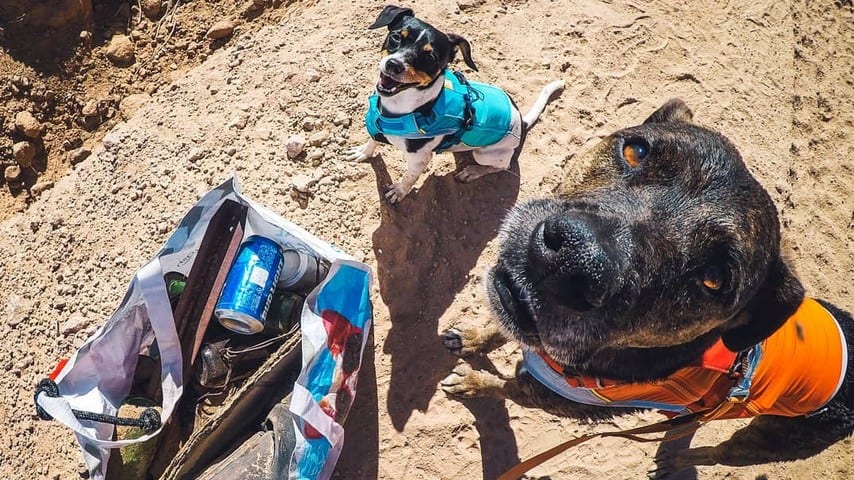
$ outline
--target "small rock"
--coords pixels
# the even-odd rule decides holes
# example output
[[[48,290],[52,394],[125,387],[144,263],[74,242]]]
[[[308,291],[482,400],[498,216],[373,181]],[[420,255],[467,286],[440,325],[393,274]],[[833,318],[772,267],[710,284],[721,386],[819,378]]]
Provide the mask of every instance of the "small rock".
[[[72,166],[80,163],[86,159],[91,153],[91,151],[87,149],[83,148],[79,148],[69,152],[68,157],[69,162]]]
[[[298,157],[303,151],[305,147],[307,142],[305,138],[297,135],[290,137],[286,144],[287,157],[292,159]]]
[[[312,117],[308,117],[304,118],[302,122],[302,126],[303,130],[307,131],[311,131],[317,127],[318,125],[318,121]]]
[[[252,18],[258,15],[265,7],[265,0],[249,0],[244,3],[240,9],[241,15],[246,18]]]
[[[42,126],[33,116],[29,111],[23,111],[16,114],[15,119],[15,127],[26,136],[32,139],[36,139],[40,137],[42,133]]]
[[[31,188],[31,192],[36,196],[40,195],[47,190],[53,187],[54,183],[51,181],[43,181],[37,183]]]
[[[311,162],[312,166],[319,166],[324,156],[323,150],[318,148],[310,150],[306,158]]]
[[[61,327],[60,332],[63,336],[71,336],[87,328],[91,323],[91,319],[87,318],[80,314],[76,313],[71,315]]]
[[[34,363],[34,359],[32,355],[27,355],[22,358],[16,363],[16,368],[23,370],[27,369],[29,367]],[[28,424],[30,425],[25,426],[25,429],[32,431],[32,424]]]
[[[206,156],[206,152],[204,150],[194,147],[189,151],[187,160],[191,163],[194,163]]]
[[[334,125],[339,126],[349,127],[351,123],[351,121],[350,117],[342,113],[335,117],[336,118],[332,121]]]
[[[272,132],[270,129],[264,128],[260,128],[256,130],[256,136],[261,140],[268,140],[273,137],[272,136]]]
[[[311,193],[311,187],[316,181],[310,177],[302,174],[298,174],[291,178],[291,185],[297,192],[304,193]]]
[[[142,10],[146,17],[150,19],[156,19],[161,14],[162,8],[162,4],[161,0],[139,0],[140,5]]]
[[[83,145],[83,141],[80,135],[77,131],[73,131],[67,135],[67,139],[62,142],[62,147],[65,151],[69,151],[82,146]]]
[[[236,114],[227,125],[234,128],[241,129],[245,128],[248,122],[248,115],[244,114]]]
[[[99,114],[98,106],[99,102],[93,99],[87,102],[82,108],[81,112],[84,117],[93,117]]]
[[[130,38],[124,35],[114,35],[107,46],[105,54],[110,61],[116,65],[121,66],[126,66],[134,62],[134,45]]]
[[[328,140],[329,136],[329,132],[325,130],[321,130],[311,135],[308,140],[308,146],[320,146],[324,141]]]
[[[33,143],[25,141],[14,143],[13,148],[13,155],[15,160],[21,168],[28,168],[32,166],[33,159],[34,159],[37,152],[37,148]]]
[[[235,28],[234,22],[227,20],[223,20],[216,23],[207,31],[206,36],[211,39],[216,40],[228,37],[232,34]]]
[[[468,11],[476,8],[483,5],[485,2],[485,0],[458,0],[457,4],[458,8],[462,11]]]
[[[6,168],[4,172],[4,177],[7,183],[16,183],[20,179],[21,173],[21,168],[17,165],[11,165]]]
[[[119,109],[125,119],[129,118],[146,103],[150,100],[150,95],[143,93],[129,95],[120,101]]]
[[[321,77],[320,73],[313,69],[309,69],[306,73],[306,78],[307,78],[309,82],[317,82],[319,81]]]
[[[112,130],[103,137],[102,143],[105,150],[112,153],[116,153],[119,149],[124,141],[124,136],[120,134],[117,130]]]

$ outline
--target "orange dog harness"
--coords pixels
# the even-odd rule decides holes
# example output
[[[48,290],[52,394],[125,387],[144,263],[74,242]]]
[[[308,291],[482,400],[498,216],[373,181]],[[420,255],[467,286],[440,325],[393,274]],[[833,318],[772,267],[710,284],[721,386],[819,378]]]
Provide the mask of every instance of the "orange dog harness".
[[[769,414],[792,417],[817,412],[838,392],[847,368],[847,344],[836,319],[814,299],[806,298],[792,316],[767,339],[740,354],[728,350],[720,340],[707,350],[698,363],[681,368],[668,377],[657,381],[628,383],[597,378],[564,375],[562,368],[543,353],[525,352],[524,367],[531,375],[557,393],[573,401],[593,405],[658,409],[673,414],[683,414],[716,408],[728,402],[730,406],[717,412],[713,418],[741,418]]]

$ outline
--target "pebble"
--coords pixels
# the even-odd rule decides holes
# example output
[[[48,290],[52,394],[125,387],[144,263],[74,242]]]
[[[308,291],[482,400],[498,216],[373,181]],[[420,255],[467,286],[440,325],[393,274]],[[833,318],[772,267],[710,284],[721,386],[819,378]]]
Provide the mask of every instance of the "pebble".
[[[73,131],[73,132],[67,135],[67,139],[63,141],[62,146],[63,150],[69,151],[82,146],[83,145],[83,141],[80,135],[77,131]]]
[[[302,126],[303,130],[307,131],[311,131],[319,126],[319,121],[311,116],[304,118],[302,122]]]
[[[27,355],[16,363],[16,368],[23,370],[28,368],[34,363],[34,359],[32,355]],[[31,432],[33,428],[31,423],[28,425],[24,425],[24,429]]]
[[[476,8],[483,5],[485,2],[485,0],[460,0],[456,3],[460,11],[468,11]]]
[[[20,166],[16,165],[12,165],[5,168],[4,177],[7,182],[17,182],[22,174]]]
[[[211,39],[216,40],[228,37],[232,34],[235,28],[234,22],[227,20],[223,20],[216,23],[207,31],[206,36]]]
[[[325,130],[321,130],[311,135],[308,140],[308,146],[319,146],[329,138],[329,132]]]
[[[149,101],[151,97],[147,93],[130,94],[119,102],[119,110],[124,118],[126,119],[130,118],[133,114]]]
[[[60,331],[61,334],[66,337],[73,335],[87,328],[92,320],[78,313],[74,313],[62,325]]]
[[[311,149],[308,154],[307,158],[312,164],[312,166],[319,166],[320,162],[324,158],[324,153],[322,149],[317,148],[315,149]]]
[[[268,140],[272,138],[272,132],[270,129],[266,128],[261,128],[256,130],[256,135],[258,139],[263,140]]]
[[[202,159],[206,156],[206,152],[204,150],[194,147],[189,151],[187,160],[191,163],[194,163]]]
[[[22,141],[14,144],[13,147],[13,156],[15,160],[21,168],[28,168],[32,166],[33,159],[34,159],[37,152],[37,147],[29,141]]]
[[[303,152],[307,142],[305,138],[298,135],[294,135],[287,140],[286,147],[287,157],[292,159],[297,157]]]
[[[245,128],[248,122],[248,115],[243,114],[239,114],[234,116],[228,124],[229,127],[233,127],[239,129]]]
[[[145,16],[151,19],[155,19],[161,14],[162,6],[161,0],[139,0],[140,5]]]
[[[69,162],[72,166],[78,164],[88,158],[91,153],[91,151],[85,148],[79,148],[69,152],[68,157]]]
[[[45,191],[53,187],[55,182],[49,181],[43,181],[37,183],[31,188],[31,192],[36,196],[41,195]]]
[[[118,66],[126,66],[134,62],[134,44],[128,36],[122,35],[114,35],[107,46],[105,54],[108,59],[114,64]]]
[[[26,136],[32,139],[36,139],[40,137],[42,133],[42,126],[33,116],[29,111],[23,111],[16,114],[15,119],[15,127]]]
[[[336,118],[332,121],[334,125],[339,126],[349,127],[351,123],[351,118],[342,113],[335,117]]]
[[[291,181],[291,185],[297,192],[304,193],[311,193],[311,187],[315,182],[315,180],[308,176],[303,174],[299,174],[292,177]]]
[[[321,77],[320,73],[313,69],[309,69],[306,73],[306,77],[309,82],[318,82],[321,78]]]
[[[98,101],[94,99],[90,99],[81,109],[81,114],[85,117],[89,118],[98,115]]]

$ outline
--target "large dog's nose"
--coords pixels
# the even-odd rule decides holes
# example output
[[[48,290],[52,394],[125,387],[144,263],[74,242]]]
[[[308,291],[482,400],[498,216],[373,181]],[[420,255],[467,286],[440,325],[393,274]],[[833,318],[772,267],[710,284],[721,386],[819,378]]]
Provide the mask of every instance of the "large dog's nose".
[[[605,238],[601,220],[582,212],[574,212],[570,214],[553,215],[542,222],[534,230],[529,247],[529,264],[536,278],[537,288],[541,289],[547,296],[562,304],[581,311],[601,307],[615,294],[619,286],[619,263],[614,254],[611,238]]]
[[[388,58],[386,61],[384,66],[386,73],[393,75],[397,75],[401,73],[405,70],[405,66],[403,62],[398,59],[394,58]]]

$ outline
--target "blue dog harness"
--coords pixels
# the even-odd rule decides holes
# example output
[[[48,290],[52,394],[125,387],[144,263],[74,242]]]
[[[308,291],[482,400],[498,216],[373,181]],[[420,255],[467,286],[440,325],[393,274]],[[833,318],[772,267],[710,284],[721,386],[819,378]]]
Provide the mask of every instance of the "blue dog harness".
[[[513,107],[509,97],[503,90],[489,84],[468,81],[461,72],[452,72],[446,69],[444,73],[444,87],[434,102],[431,110],[427,113],[415,112],[399,116],[391,116],[383,115],[380,109],[380,98],[375,92],[369,99],[369,107],[365,117],[366,129],[374,140],[386,143],[385,135],[414,139],[445,137],[433,151],[439,153],[461,143],[469,147],[484,147],[497,143],[510,132]]]

